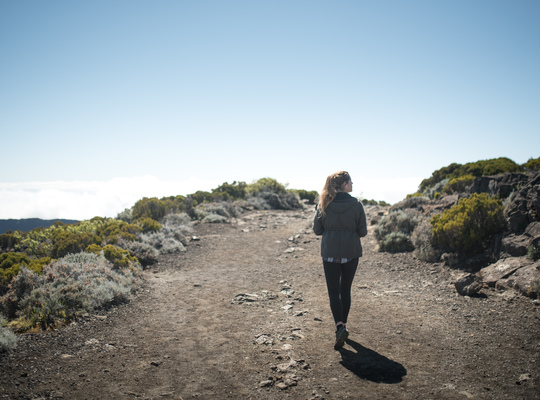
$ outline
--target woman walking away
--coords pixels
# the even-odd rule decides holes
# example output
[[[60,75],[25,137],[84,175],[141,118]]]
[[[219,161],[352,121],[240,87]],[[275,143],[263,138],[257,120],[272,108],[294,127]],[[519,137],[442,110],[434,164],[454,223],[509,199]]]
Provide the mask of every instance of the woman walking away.
[[[316,235],[322,235],[321,246],[321,252],[331,309],[336,327],[336,341],[334,346],[336,350],[342,348],[349,334],[346,325],[351,303],[351,287],[362,252],[362,248],[360,238],[367,235],[367,228],[366,217],[362,203],[349,194],[352,190],[352,182],[348,172],[342,171],[328,176],[318,204],[313,229]]]

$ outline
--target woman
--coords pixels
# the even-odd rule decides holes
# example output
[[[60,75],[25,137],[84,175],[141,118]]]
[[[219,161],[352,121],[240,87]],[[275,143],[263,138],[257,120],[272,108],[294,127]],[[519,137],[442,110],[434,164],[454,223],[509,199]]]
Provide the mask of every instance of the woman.
[[[336,341],[334,346],[336,350],[342,348],[349,334],[346,325],[351,303],[351,288],[358,264],[359,259],[362,255],[362,249],[360,238],[367,235],[367,229],[366,216],[362,204],[349,194],[352,190],[352,182],[349,174],[343,170],[329,176],[321,193],[314,222],[313,229],[316,235],[322,235],[321,246],[321,252],[331,309],[336,327]]]

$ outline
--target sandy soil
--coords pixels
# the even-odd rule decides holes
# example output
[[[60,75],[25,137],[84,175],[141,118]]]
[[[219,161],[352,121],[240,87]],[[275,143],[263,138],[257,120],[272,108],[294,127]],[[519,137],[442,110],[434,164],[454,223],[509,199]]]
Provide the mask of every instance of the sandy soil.
[[[200,224],[193,233],[201,239],[191,242],[185,253],[160,257],[160,262],[145,271],[145,284],[130,303],[97,312],[59,331],[22,335],[17,350],[0,356],[0,399],[380,399],[540,399],[540,308],[536,302],[511,292],[500,292],[485,288],[474,298],[458,296],[452,284],[457,273],[440,264],[423,263],[409,254],[378,253],[372,232],[363,240],[365,255],[361,260],[353,288],[353,305],[349,321],[350,339],[340,352],[333,349],[334,331],[319,254],[319,240],[310,230],[314,210],[251,212],[230,224]],[[367,207],[368,217],[377,212],[376,208]]]

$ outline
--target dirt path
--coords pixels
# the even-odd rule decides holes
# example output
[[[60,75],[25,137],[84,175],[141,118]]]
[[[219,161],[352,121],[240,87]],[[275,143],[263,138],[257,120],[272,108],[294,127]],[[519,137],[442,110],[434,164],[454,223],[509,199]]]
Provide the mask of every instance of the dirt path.
[[[99,313],[57,332],[22,336],[17,351],[1,356],[0,399],[265,399],[538,399],[540,392],[540,308],[530,300],[510,293],[484,289],[481,296],[470,298],[457,295],[451,284],[453,272],[442,265],[421,263],[410,254],[391,255],[377,252],[371,233],[364,241],[365,255],[361,261],[353,289],[353,307],[350,317],[350,340],[341,352],[333,350],[333,328],[318,249],[320,241],[310,231],[312,211],[268,211],[248,213],[230,225],[198,225],[194,232],[201,239],[191,243],[187,252],[161,258],[160,262],[145,272],[146,284],[131,303]]]

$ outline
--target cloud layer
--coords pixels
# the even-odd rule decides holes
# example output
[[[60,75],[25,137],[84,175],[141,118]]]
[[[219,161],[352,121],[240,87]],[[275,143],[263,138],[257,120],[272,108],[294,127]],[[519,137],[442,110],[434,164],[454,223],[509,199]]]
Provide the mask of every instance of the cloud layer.
[[[173,195],[193,193],[199,190],[208,190],[217,187],[219,183],[199,180],[194,178],[179,182],[168,182],[162,181],[152,176],[143,176],[130,178],[115,178],[104,182],[96,181],[79,181],[67,182],[63,181],[43,182],[9,183],[0,183],[0,219],[38,218],[49,219],[61,218],[83,220],[92,218],[96,216],[109,217],[115,217],[120,212],[127,208],[131,208],[136,201],[144,197],[160,197]]]
[[[0,219],[12,219],[31,218],[54,219],[58,218],[84,220],[97,216],[108,217],[116,217],[119,212],[131,207],[143,197],[161,197],[175,195],[186,195],[200,190],[209,191],[224,182],[204,180],[193,178],[183,181],[163,181],[155,177],[147,175],[146,176],[127,178],[116,178],[106,181],[67,181],[8,183],[0,183]],[[352,194],[358,197],[385,201],[392,203],[402,200],[406,194],[414,192],[420,183],[421,178],[381,179],[371,179],[359,177],[354,179],[354,190]],[[288,188],[294,188],[320,191],[325,180],[309,178],[296,178],[288,181],[277,178],[279,182],[288,183]]]

